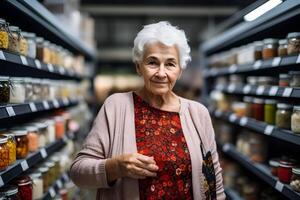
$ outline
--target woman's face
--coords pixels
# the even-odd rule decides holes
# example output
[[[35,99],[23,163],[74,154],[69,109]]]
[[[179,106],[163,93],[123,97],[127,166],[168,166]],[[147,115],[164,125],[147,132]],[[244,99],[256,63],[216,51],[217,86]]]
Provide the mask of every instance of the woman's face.
[[[138,74],[142,76],[144,80],[145,86],[147,90],[155,95],[163,95],[169,92],[171,92],[177,80],[180,76],[182,72],[179,62],[179,52],[175,46],[167,46],[159,42],[154,42],[144,45],[144,53],[142,62],[136,65]]]

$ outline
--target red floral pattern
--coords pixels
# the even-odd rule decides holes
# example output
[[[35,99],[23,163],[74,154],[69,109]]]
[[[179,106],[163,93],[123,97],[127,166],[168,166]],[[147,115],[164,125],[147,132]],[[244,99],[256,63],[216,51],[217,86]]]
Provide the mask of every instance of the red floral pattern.
[[[182,131],[179,114],[175,112],[171,112],[160,110],[150,106],[147,102],[143,101],[142,98],[134,94],[134,102],[135,120],[136,136],[138,153],[149,156],[153,156],[159,168],[157,175],[157,177],[153,178],[139,179],[139,183],[140,199],[154,200],[159,199],[182,199],[186,200],[193,199],[192,184],[192,173],[191,162],[188,148]]]

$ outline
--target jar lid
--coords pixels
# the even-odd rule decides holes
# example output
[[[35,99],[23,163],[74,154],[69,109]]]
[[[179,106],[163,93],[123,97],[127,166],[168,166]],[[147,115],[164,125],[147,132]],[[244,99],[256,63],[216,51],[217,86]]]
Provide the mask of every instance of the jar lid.
[[[276,100],[272,99],[266,99],[265,102],[265,104],[276,104],[278,102]]]
[[[18,193],[18,187],[14,185],[8,185],[6,186],[5,186],[0,189],[0,193],[5,194],[5,196],[9,196],[14,195]]]
[[[296,105],[298,106],[294,106],[293,109],[294,110],[300,111],[300,105]]]
[[[55,124],[55,120],[49,119],[45,120],[44,123],[45,123],[49,126],[50,125],[54,125]]]
[[[293,38],[297,38],[300,37],[300,32],[291,32],[293,33],[288,33],[287,38],[289,39]]]
[[[284,45],[287,44],[288,40],[287,42],[287,39],[280,39],[279,42],[280,45]]]
[[[60,160],[61,159],[57,156],[53,156],[52,158],[51,156],[51,160],[55,162],[59,162]]]
[[[32,183],[32,181],[30,177],[26,175],[22,175],[24,176],[20,176],[13,181],[18,185],[21,186],[27,185]]]
[[[42,43],[44,40],[44,38],[42,37],[36,37],[36,42],[38,43]]]
[[[28,175],[33,179],[36,178],[39,178],[43,175],[39,172],[35,172],[31,174]]]
[[[0,76],[0,81],[8,81],[9,80],[9,76]]]
[[[300,71],[289,71],[289,74],[292,75],[300,75]]]
[[[45,173],[49,171],[49,168],[45,166],[43,167],[38,168],[38,171],[42,172],[40,173]]]
[[[9,26],[9,30],[15,32],[20,31],[19,27],[15,26]]]
[[[258,47],[259,46],[263,46],[263,42],[261,41],[257,41],[253,42],[254,46]]]
[[[255,99],[254,97],[253,102],[259,104],[263,104],[264,103],[264,99],[256,98]]]
[[[12,129],[11,132],[16,136],[22,136],[27,135],[27,130],[25,129]]]
[[[264,44],[277,44],[278,43],[278,39],[268,38],[263,40]]]
[[[290,78],[290,75],[288,74],[280,74],[279,77],[281,79],[286,79]]]
[[[279,165],[279,164],[278,160],[269,160],[269,165],[273,167],[278,167]]]
[[[33,125],[37,127],[39,129],[43,129],[47,128],[48,125],[46,123],[42,122],[36,122],[38,123],[33,123]]]
[[[10,77],[10,80],[14,82],[24,82],[24,78],[18,77]]]
[[[45,165],[46,167],[51,168],[55,166],[55,163],[53,162],[46,162]]]
[[[278,103],[277,106],[277,108],[286,109],[291,109],[293,106],[289,104],[282,103]]]
[[[28,132],[34,132],[38,131],[38,128],[35,126],[26,126],[28,127],[24,127],[26,128]]]
[[[258,82],[265,81],[275,81],[278,79],[274,77],[264,76],[260,76],[262,77],[258,77]]]
[[[253,101],[253,97],[249,96],[244,96],[243,101],[247,103],[251,103]]]
[[[36,37],[36,34],[35,33],[27,32],[22,32],[21,35],[22,33],[23,37],[31,39]]]
[[[294,167],[293,169],[292,167],[292,171],[295,175],[296,174],[300,175],[300,168],[298,167]]]
[[[8,137],[4,135],[3,134],[0,138],[0,144],[6,143],[8,139]]]
[[[257,83],[258,77],[254,76],[249,76],[248,78],[247,76],[247,81],[250,85],[251,84],[255,85]]]

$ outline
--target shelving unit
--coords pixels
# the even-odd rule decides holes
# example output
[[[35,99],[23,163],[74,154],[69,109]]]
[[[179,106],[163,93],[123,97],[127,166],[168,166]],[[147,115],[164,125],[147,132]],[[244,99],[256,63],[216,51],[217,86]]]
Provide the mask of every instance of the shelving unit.
[[[287,145],[292,145],[295,151],[300,151],[300,136],[289,130],[280,129],[275,126],[247,117],[239,117],[231,112],[224,112],[216,109],[210,105],[210,93],[213,91],[220,91],[230,96],[240,98],[245,95],[262,97],[268,99],[278,99],[288,103],[297,104],[300,94],[300,88],[272,86],[257,86],[245,84],[237,85],[231,84],[225,85],[215,85],[215,80],[219,77],[227,77],[233,74],[246,76],[273,76],[277,77],[281,73],[286,73],[289,71],[299,71],[300,61],[300,55],[281,57],[265,60],[259,60],[252,63],[241,65],[234,65],[217,68],[209,68],[209,57],[215,54],[256,41],[260,41],[266,38],[285,38],[289,32],[299,32],[297,25],[300,19],[300,2],[295,0],[286,0],[275,8],[253,21],[249,22],[243,22],[229,29],[215,37],[205,42],[200,48],[201,54],[203,58],[202,62],[204,70],[204,86],[202,94],[202,102],[210,108],[211,116],[226,122],[237,128],[248,129],[258,134],[264,135],[266,139],[272,141],[272,144],[277,145],[285,149]],[[283,194],[288,199],[300,199],[300,194],[292,190],[289,186],[278,181],[276,177],[272,176],[267,166],[253,162],[247,157],[238,152],[233,144],[218,144],[219,148],[236,162],[247,170],[251,172],[264,182]],[[226,188],[226,192],[229,198],[235,199],[232,194],[230,188]],[[274,145],[272,149],[278,147]]]
[[[53,199],[56,195],[57,193],[58,195],[59,191],[63,186],[63,184],[65,184],[69,182],[70,181],[69,177],[67,173],[63,173],[61,177],[55,181],[55,182],[49,189],[47,193],[46,192],[42,198],[42,200],[49,200]]]
[[[226,196],[228,200],[243,200],[242,196],[241,198],[240,196],[237,192],[227,187],[224,188]]]

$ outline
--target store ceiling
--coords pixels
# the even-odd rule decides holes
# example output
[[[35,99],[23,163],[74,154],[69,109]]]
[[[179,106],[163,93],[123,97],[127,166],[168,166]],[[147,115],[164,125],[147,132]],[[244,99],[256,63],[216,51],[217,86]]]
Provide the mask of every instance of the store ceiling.
[[[105,62],[116,62],[120,61],[125,62],[131,60],[131,50],[134,38],[143,25],[160,21],[168,21],[172,24],[184,29],[189,40],[189,43],[192,48],[193,57],[197,57],[198,47],[201,41],[205,40],[215,34],[215,27],[218,24],[255,1],[251,0],[176,0],[136,0],[126,1],[126,5],[123,0],[81,0],[81,10],[88,13],[95,19],[96,31],[95,35],[98,49],[98,60]]]

